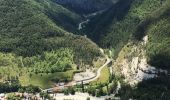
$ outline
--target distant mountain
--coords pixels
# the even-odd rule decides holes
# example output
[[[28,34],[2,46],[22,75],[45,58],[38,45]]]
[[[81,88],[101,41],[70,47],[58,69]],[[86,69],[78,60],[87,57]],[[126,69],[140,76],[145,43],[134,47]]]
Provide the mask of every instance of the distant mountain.
[[[59,4],[63,5],[65,7],[73,10],[78,13],[83,14],[91,13],[101,10],[107,9],[113,5],[113,1],[116,1],[114,0],[52,0],[55,1]]]

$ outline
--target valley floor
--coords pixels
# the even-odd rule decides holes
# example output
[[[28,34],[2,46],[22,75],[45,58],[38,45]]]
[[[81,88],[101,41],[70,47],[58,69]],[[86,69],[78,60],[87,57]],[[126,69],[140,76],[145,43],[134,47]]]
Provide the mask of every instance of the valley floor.
[[[65,87],[69,86],[73,86],[77,85],[82,84],[82,80],[84,85],[85,84],[94,83],[94,84],[98,82],[102,83],[106,81],[104,80],[108,81],[110,73],[109,68],[107,68],[107,66],[111,61],[111,59],[106,55],[105,54],[106,62],[102,65],[101,65],[99,69],[96,69],[98,70],[94,73],[89,71],[88,72],[84,72],[76,73],[74,76],[74,80],[66,84],[65,83],[61,85],[58,85],[55,87],[43,90],[44,91],[55,91],[57,88],[57,90],[59,89],[63,89],[63,85]],[[104,79],[100,77],[104,77],[106,79]],[[103,74],[102,72],[107,72]],[[102,79],[101,81],[99,80]]]
[[[112,96],[107,96],[95,97],[91,96],[87,93],[82,93],[76,92],[76,94],[75,95],[71,95],[57,94],[51,94],[52,97],[56,100],[66,100],[64,99],[68,100],[67,99],[71,100],[69,99],[74,100],[87,100],[87,98],[90,98],[90,100],[105,100],[109,98],[114,98],[114,96],[110,95]]]

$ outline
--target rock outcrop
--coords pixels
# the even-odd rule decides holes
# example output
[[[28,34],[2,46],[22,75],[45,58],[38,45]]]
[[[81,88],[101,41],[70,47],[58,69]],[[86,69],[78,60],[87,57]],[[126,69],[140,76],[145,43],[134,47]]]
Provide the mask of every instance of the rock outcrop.
[[[114,73],[121,75],[123,75],[125,77],[125,81],[130,84],[133,85],[137,83],[142,81],[143,80],[152,79],[150,78],[158,77],[160,73],[161,74],[168,74],[168,72],[166,70],[158,69],[154,67],[149,65],[147,62],[146,52],[144,48],[146,46],[148,39],[146,35],[143,39],[143,41],[139,43],[138,42],[136,46],[133,42],[130,42],[123,48],[119,54],[119,55],[114,64],[113,70],[114,68]]]

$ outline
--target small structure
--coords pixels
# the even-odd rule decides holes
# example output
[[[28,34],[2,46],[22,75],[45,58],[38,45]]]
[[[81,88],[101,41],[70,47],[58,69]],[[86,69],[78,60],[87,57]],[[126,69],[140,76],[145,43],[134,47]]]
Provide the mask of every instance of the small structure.
[[[0,100],[4,100],[5,99],[5,95],[6,94],[2,93],[0,95]]]

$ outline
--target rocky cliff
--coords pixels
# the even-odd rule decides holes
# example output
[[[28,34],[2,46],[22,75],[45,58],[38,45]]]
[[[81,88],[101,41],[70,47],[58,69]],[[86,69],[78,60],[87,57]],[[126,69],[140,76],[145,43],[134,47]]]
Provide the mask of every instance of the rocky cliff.
[[[118,75],[122,75],[124,77],[125,81],[126,82],[130,84],[130,85],[134,85],[144,80],[145,80],[157,77],[160,75],[158,74],[168,74],[167,70],[160,69],[156,68],[155,67],[148,64],[147,61],[146,50],[145,50],[148,40],[148,36],[145,36],[142,41],[136,43],[133,41],[129,41],[129,43],[125,46],[124,47],[119,54],[118,57],[115,62],[113,66],[114,73],[116,73]]]

